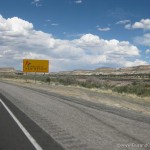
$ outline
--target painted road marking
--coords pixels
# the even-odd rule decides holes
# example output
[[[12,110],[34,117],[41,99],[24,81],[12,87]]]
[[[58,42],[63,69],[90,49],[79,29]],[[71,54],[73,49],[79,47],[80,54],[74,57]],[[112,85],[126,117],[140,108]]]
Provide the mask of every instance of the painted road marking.
[[[28,139],[36,149],[37,150],[43,150],[41,147],[36,141],[25,128],[21,123],[15,116],[3,101],[0,99],[1,104],[4,106],[7,111],[17,124],[26,136]]]

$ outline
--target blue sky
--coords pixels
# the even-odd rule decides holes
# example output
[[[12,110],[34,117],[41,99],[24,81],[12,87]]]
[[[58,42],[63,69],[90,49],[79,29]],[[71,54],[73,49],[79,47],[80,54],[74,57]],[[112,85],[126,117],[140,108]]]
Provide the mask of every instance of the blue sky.
[[[12,0],[14,1],[6,0],[0,0],[0,67],[14,67],[17,69],[22,69],[22,59],[26,58],[35,59],[49,59],[51,63],[51,71],[56,71],[80,69],[95,69],[99,67],[127,67],[141,65],[146,65],[150,64],[150,2],[149,0]]]

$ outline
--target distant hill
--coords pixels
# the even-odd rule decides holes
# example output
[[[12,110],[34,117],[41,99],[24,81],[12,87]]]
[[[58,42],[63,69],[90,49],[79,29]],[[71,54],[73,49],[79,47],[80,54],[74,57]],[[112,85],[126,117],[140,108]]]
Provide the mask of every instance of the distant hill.
[[[110,68],[108,67],[98,68],[94,70],[79,70],[69,71],[65,71],[57,73],[53,73],[55,74],[64,75],[108,75],[110,74],[115,75],[130,74],[150,74],[150,65],[142,65],[138,66],[131,67],[121,68]]]
[[[138,66],[131,67],[121,68],[112,68],[106,67],[98,68],[94,70],[79,70],[69,71],[65,71],[54,73],[50,73],[50,74],[67,75],[107,75],[112,74],[116,75],[129,74],[150,74],[150,65],[142,65]],[[16,68],[10,67],[3,67],[5,68],[0,68],[0,73],[14,73],[12,74],[20,72],[22,73],[22,71],[18,71],[14,69]]]
[[[139,66],[130,67],[126,68],[122,68],[118,69],[118,71],[123,73],[130,74],[145,74],[143,73],[149,74],[150,72],[150,65],[141,65]]]
[[[0,68],[0,73],[15,73],[16,72],[15,68],[9,67],[2,67],[4,68]]]

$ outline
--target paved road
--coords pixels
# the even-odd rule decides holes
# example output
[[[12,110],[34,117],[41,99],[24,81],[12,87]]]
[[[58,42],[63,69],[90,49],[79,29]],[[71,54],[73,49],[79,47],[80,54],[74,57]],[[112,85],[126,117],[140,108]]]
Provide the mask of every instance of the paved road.
[[[23,133],[16,123],[12,118],[10,115],[1,103],[0,104],[0,150],[6,150],[10,149],[15,150],[15,149],[18,150],[28,150],[26,149],[31,150],[35,150],[34,146],[33,146]]]
[[[50,150],[48,149],[57,150],[64,150],[64,148],[63,148],[45,132],[35,123],[27,116],[22,112],[14,105],[0,93],[0,150]]]
[[[8,84],[0,82],[0,92],[7,100],[18,108],[20,112],[18,115],[22,113],[29,119],[33,122],[45,133],[44,135],[39,129],[35,132],[31,131],[33,130],[28,123],[29,122],[24,122],[25,126],[34,138],[38,139],[40,136],[40,139],[45,139],[42,145],[48,145],[52,139],[51,137],[58,143],[67,150],[118,150],[122,149],[133,150],[150,150],[150,117],[127,110],[119,109],[114,108],[102,105],[99,105],[81,100],[79,100],[50,93],[40,90],[26,88]],[[45,134],[47,138],[44,137]],[[46,146],[50,148],[51,150],[50,146]]]

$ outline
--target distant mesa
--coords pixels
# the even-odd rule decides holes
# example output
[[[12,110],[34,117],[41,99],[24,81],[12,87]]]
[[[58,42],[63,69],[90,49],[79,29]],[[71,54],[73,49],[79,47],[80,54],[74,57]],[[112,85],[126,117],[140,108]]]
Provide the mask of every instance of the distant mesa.
[[[21,74],[19,75],[23,74],[23,72],[19,70],[15,70],[15,68],[11,67],[3,67],[1,68],[0,69],[0,73],[1,75],[12,74]]]
[[[11,67],[2,67],[4,68],[0,68],[0,73],[15,73],[16,72],[15,68]]]
[[[98,68],[94,71],[101,72],[111,72],[117,70],[115,68],[103,67],[102,68]]]
[[[106,67],[98,68],[94,70],[81,70],[67,71],[55,72],[57,73],[53,72],[53,73],[51,72],[50,74],[67,75],[115,75],[132,74],[150,74],[150,65],[142,65],[138,66],[122,68],[114,68]],[[19,75],[23,74],[23,72],[19,70],[15,70],[15,68],[11,67],[2,67],[4,68],[0,68],[0,73],[3,74],[8,74],[6,73],[11,74],[9,73],[14,74],[21,74]]]
[[[118,75],[133,74],[150,74],[150,65],[143,65],[139,66],[130,67],[122,68],[114,68],[106,67],[98,68],[94,70],[81,70],[67,71],[63,71],[58,73],[54,73],[54,74],[65,75]]]

